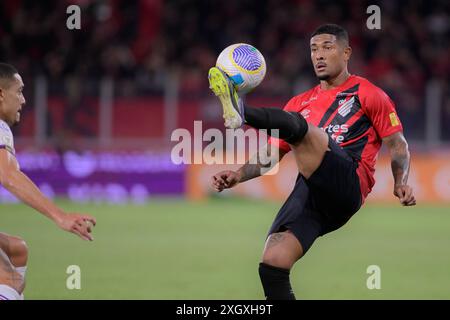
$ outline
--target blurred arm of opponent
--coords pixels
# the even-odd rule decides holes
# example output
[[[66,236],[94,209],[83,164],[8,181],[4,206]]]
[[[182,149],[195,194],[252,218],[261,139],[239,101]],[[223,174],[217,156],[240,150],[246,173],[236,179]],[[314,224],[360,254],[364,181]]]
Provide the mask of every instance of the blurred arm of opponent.
[[[96,219],[88,215],[79,214],[75,213],[71,214],[66,213],[47,198],[27,176],[21,172],[17,161],[14,155],[13,155],[5,149],[0,149],[0,183],[9,191],[26,204],[35,209],[52,220],[62,229],[75,234],[85,240],[93,240],[91,233],[91,227],[88,223],[96,224]]]
[[[280,149],[279,150],[277,155],[271,156],[272,147],[267,145],[257,152],[249,161],[236,171],[226,170],[218,173],[212,176],[211,183],[214,190],[220,192],[226,189],[231,188],[242,182],[261,176],[263,171],[267,172],[271,168],[281,161],[281,160],[287,152]],[[261,158],[264,158],[269,156],[270,160],[269,162],[265,161],[262,164]]]

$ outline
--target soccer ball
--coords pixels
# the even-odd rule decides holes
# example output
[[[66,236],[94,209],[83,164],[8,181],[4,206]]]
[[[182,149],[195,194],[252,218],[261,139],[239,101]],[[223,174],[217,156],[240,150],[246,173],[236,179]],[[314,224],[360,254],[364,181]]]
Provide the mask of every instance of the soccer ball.
[[[247,93],[259,85],[265,77],[266,71],[266,64],[263,55],[254,47],[248,44],[242,43],[237,43],[229,46],[222,51],[217,59],[216,66],[228,75],[235,86],[236,90],[240,93]]]

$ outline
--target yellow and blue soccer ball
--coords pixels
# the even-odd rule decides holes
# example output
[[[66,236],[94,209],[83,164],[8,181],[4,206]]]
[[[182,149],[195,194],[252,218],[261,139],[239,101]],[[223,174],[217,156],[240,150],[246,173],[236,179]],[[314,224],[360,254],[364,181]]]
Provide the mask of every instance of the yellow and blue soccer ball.
[[[266,64],[263,56],[258,49],[251,45],[243,43],[237,43],[229,46],[222,51],[217,59],[216,66],[227,74],[233,83],[238,93],[247,93],[259,85],[265,77],[266,71]]]

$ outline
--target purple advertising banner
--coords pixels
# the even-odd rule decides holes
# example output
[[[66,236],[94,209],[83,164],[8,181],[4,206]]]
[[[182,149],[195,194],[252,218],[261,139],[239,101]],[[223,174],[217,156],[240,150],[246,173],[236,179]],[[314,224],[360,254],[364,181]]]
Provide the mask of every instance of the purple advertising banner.
[[[57,196],[66,197],[73,201],[80,202],[98,202],[121,203],[129,202],[140,203],[146,202],[150,197],[180,195],[184,193],[185,187],[185,166],[172,164],[170,153],[132,152],[97,153],[91,152],[78,153],[71,151],[60,154],[53,152],[18,152],[17,157],[22,170],[32,179],[45,194],[51,198]],[[8,191],[0,187],[0,202],[14,202],[18,201]]]

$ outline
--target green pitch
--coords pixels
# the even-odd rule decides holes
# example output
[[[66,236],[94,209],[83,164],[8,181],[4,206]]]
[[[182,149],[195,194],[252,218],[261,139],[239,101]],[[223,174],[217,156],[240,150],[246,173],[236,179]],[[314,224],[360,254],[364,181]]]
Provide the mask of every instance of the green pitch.
[[[30,253],[25,296],[29,299],[262,299],[263,295],[257,272],[257,268],[267,230],[280,204],[271,202],[258,202],[230,198],[211,200],[205,203],[191,203],[180,200],[158,200],[143,206],[82,205],[60,202],[62,206],[69,210],[91,213],[97,217],[98,224],[94,231],[95,241],[90,244],[58,229],[50,222],[23,205],[0,205],[0,231],[23,237],[29,245]],[[317,240],[309,252],[294,268],[291,274],[293,286],[298,299],[450,299],[450,207],[422,206],[411,208],[396,206],[366,206],[343,228]],[[81,267],[81,290],[70,290],[66,288],[67,269],[71,264]],[[369,290],[365,284],[369,276],[366,272],[369,265],[378,265],[381,269],[381,290]]]

